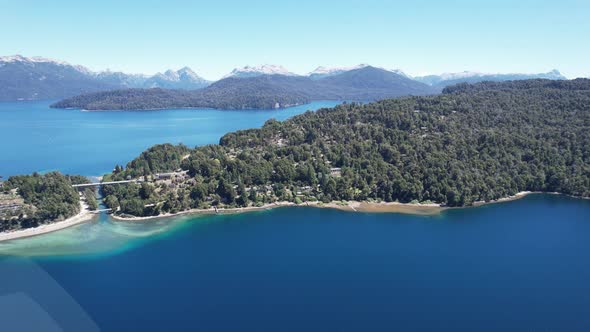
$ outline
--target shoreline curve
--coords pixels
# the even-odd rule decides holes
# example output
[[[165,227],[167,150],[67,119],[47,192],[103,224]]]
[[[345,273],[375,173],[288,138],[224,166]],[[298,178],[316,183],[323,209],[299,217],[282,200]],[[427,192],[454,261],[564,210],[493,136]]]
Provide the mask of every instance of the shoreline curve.
[[[57,222],[45,224],[36,227],[6,232],[0,232],[0,243],[6,241],[14,240],[37,236],[61,230],[81,224],[91,220],[98,215],[91,212],[86,205],[81,202],[81,209],[79,213],[65,220]]]
[[[168,213],[155,216],[147,216],[141,217],[133,216],[129,217],[113,215],[110,215],[110,218],[117,221],[130,222],[148,221],[158,219],[174,217],[184,215],[226,214],[231,214],[267,210],[275,208],[291,206],[294,207],[306,207],[329,208],[352,212],[383,213],[397,213],[419,215],[435,215],[449,209],[458,209],[475,207],[479,207],[485,205],[506,202],[516,200],[524,197],[530,194],[541,193],[545,192],[537,192],[523,191],[514,195],[487,202],[480,201],[476,202],[471,206],[455,207],[449,207],[434,203],[430,204],[412,203],[386,202],[351,201],[343,202],[337,201],[326,203],[318,201],[308,202],[304,202],[300,204],[285,201],[266,204],[259,207],[225,208],[193,209],[182,211],[175,213]],[[549,194],[559,194],[557,193],[546,193]]]

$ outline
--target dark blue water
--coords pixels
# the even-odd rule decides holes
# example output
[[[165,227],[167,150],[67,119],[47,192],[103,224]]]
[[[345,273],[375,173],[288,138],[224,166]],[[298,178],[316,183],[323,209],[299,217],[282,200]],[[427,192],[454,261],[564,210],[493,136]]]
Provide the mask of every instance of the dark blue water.
[[[30,173],[36,171],[44,171],[59,170],[66,173],[88,175],[99,175],[110,172],[116,164],[124,165],[152,145],[164,143],[183,143],[190,146],[218,143],[220,137],[226,133],[240,129],[257,128],[270,118],[281,120],[306,111],[339,104],[333,101],[320,102],[279,110],[239,111],[217,110],[177,110],[130,112],[84,112],[77,110],[49,109],[50,102],[43,102],[0,102],[0,176]]]
[[[231,331],[590,331],[590,201],[551,195],[532,195],[522,200],[471,209],[451,210],[437,216],[353,213],[315,208],[288,208],[229,216],[178,217],[147,223],[116,223],[104,216],[93,222],[34,238],[0,243],[0,331],[168,331],[172,330]],[[0,176],[50,170],[91,175],[107,172],[116,164],[124,164],[150,145],[167,142],[194,145],[216,143],[225,132],[259,126],[269,118],[283,119],[302,112],[336,104],[321,102],[287,110],[253,111],[176,110],[156,112],[88,112],[49,109],[47,101],[18,103],[0,103]]]
[[[590,331],[590,201],[552,195],[531,195],[522,200],[476,208],[452,210],[437,216],[355,213],[313,208],[290,208],[228,216],[195,217],[171,233],[135,243],[131,249],[110,254],[5,260],[0,267],[28,266],[28,271],[46,271],[80,307],[97,326],[105,331],[159,331],[182,330],[219,331]],[[4,293],[9,293],[12,282],[4,281]],[[64,324],[70,318],[55,318]],[[36,297],[40,303],[46,294]]]

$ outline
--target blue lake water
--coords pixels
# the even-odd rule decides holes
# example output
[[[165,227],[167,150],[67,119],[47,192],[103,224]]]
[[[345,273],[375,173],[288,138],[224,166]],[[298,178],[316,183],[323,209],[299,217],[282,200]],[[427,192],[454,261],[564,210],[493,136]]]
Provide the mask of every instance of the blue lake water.
[[[590,265],[587,260],[590,250],[590,201],[554,195],[531,195],[522,200],[476,208],[452,210],[436,216],[357,213],[311,208],[286,208],[237,215],[189,217],[164,232],[135,238],[119,249],[104,253],[71,254],[64,256],[7,258],[0,260],[1,285],[0,296],[11,293],[29,294],[62,326],[85,331],[90,324],[106,331],[409,331],[590,331]],[[62,296],[73,300],[79,311],[60,312],[63,300],[55,301]],[[129,235],[151,225],[135,224],[125,226]]]
[[[236,130],[260,127],[265,121],[271,118],[282,120],[309,110],[316,110],[323,107],[331,107],[339,103],[333,101],[315,102],[305,105],[278,110],[241,111],[219,110],[180,110],[125,112],[86,112],[75,110],[50,109],[48,101],[33,102],[0,103],[0,176],[30,173],[36,171],[60,170],[65,173],[88,175],[99,175],[110,172],[116,164],[124,165],[152,145],[164,143],[181,143],[192,146],[217,143],[223,134]]]
[[[337,210],[297,207],[232,215],[186,216],[141,223],[114,222],[104,214],[92,222],[42,236],[0,243],[0,331],[52,331],[56,325],[67,331],[405,331],[590,331],[590,201],[555,195],[530,195],[521,200],[475,208],[449,210],[434,216],[342,212]],[[267,118],[282,118],[334,103],[318,103],[288,110],[245,112],[202,110],[178,110],[159,112],[94,113],[47,109],[47,103],[0,103],[0,175],[55,169],[67,172],[94,175],[106,172],[116,163],[123,164],[152,144],[168,142],[196,145],[214,143],[227,131],[260,126]]]

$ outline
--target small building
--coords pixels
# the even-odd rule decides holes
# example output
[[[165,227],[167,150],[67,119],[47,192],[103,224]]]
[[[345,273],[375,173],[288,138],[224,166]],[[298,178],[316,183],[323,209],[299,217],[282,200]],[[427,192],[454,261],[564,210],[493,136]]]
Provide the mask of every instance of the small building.
[[[342,176],[341,175],[341,168],[337,167],[332,167],[334,168],[330,168],[330,172],[331,176],[338,177]]]
[[[171,179],[173,174],[171,173],[159,173],[155,174],[155,179],[159,180],[170,179]]]

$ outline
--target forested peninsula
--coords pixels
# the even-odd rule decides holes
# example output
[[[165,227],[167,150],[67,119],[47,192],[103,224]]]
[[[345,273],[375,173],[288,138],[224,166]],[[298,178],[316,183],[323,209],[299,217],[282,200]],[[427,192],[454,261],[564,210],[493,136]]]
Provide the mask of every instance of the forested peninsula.
[[[138,179],[138,183],[104,186],[105,204],[121,216],[153,216],[195,209],[251,207],[279,201],[300,202],[366,201],[416,203],[435,203],[444,206],[469,206],[479,201],[491,201],[526,191],[554,192],[583,197],[590,197],[590,79],[577,79],[569,81],[534,80],[456,85],[445,89],[441,95],[390,99],[368,104],[353,103],[306,113],[282,122],[268,120],[261,129],[242,130],[224,135],[218,144],[193,148],[165,144],[152,147],[124,167],[118,166],[104,181]]]

